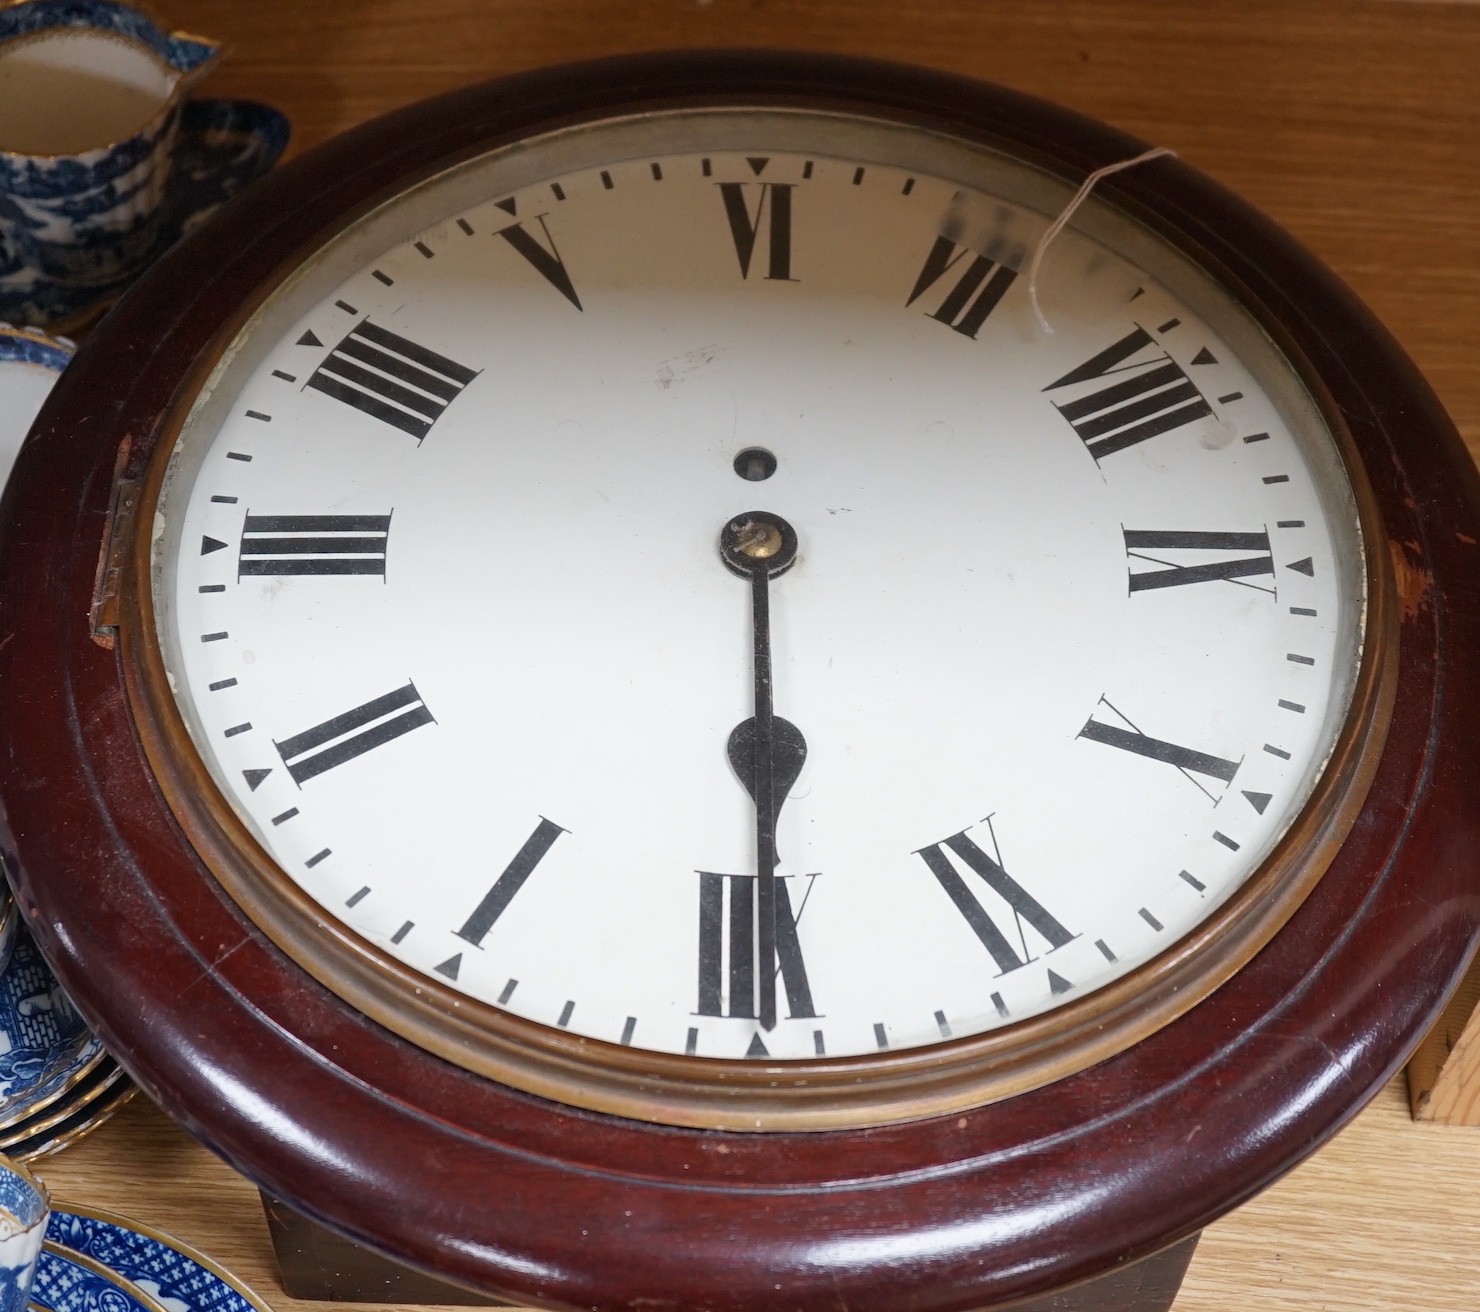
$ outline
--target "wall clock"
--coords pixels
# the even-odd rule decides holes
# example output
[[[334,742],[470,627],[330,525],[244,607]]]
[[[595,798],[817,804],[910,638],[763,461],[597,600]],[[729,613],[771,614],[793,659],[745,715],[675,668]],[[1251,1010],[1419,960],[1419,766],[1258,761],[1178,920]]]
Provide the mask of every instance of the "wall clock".
[[[6,495],[0,695],[7,857],[38,937],[87,1016],[153,1097],[263,1186],[342,1231],[444,1275],[525,1300],[575,1306],[978,1308],[1044,1293],[1172,1245],[1276,1176],[1338,1127],[1400,1065],[1473,949],[1473,555],[1480,528],[1472,467],[1425,384],[1351,295],[1269,223],[1186,167],[1163,158],[1110,180],[1051,247],[1030,302],[1027,257],[1084,174],[1143,149],[1115,132],[1008,92],[913,70],[809,56],[653,55],[520,77],[435,100],[369,124],[285,167],[157,268],[95,334],[50,399]]]

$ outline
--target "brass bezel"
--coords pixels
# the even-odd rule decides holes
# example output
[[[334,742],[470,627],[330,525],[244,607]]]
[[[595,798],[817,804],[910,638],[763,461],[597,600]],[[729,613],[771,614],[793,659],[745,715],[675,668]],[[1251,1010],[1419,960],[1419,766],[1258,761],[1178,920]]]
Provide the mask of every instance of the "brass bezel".
[[[1320,778],[1301,812],[1259,869],[1215,912],[1165,952],[1083,998],[1001,1029],[917,1049],[836,1059],[738,1062],[633,1049],[552,1029],[480,1002],[406,966],[334,920],[274,863],[218,790],[174,702],[158,637],[152,590],[152,538],[156,510],[176,443],[197,396],[247,322],[308,256],[388,199],[383,196],[347,212],[261,284],[193,365],[164,417],[128,538],[121,582],[119,638],[125,684],[145,754],[168,804],[205,865],[230,898],[283,951],[324,986],[398,1035],[476,1074],[555,1101],[641,1121],[731,1131],[816,1131],[887,1124],[962,1111],[1040,1087],[1112,1057],[1181,1016],[1246,965],[1291,917],[1328,867],[1359,814],[1382,750],[1396,689],[1399,613],[1383,521],[1350,432],[1310,364],[1253,296],[1186,237],[1148,214],[1130,216],[1196,264],[1239,303],[1271,338],[1313,399],[1332,434],[1353,493],[1365,560],[1366,610],[1361,659],[1347,717]],[[442,161],[396,190],[403,193],[451,165]],[[860,106],[858,118],[891,121],[872,106]]]

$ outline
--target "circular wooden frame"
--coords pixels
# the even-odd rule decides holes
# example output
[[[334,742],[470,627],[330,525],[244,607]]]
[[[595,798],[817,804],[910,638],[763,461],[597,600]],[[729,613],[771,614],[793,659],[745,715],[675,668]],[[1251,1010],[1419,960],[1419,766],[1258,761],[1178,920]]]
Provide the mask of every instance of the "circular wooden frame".
[[[844,1058],[774,1062],[717,1060],[625,1047],[542,1025],[481,1001],[399,961],[339,921],[282,871],[220,791],[202,762],[176,700],[161,643],[154,594],[163,571],[155,529],[163,490],[174,476],[173,453],[200,395],[218,386],[218,365],[295,267],[281,264],[223,323],[160,419],[131,523],[114,523],[114,546],[121,563],[118,637],[129,700],[152,771],[178,821],[223,888],[276,945],[336,994],[403,1037],[469,1070],[560,1102],[658,1123],[744,1131],[818,1130],[910,1120],[978,1106],[1052,1082],[1122,1050],[1190,1009],[1240,969],[1288,919],[1321,876],[1360,812],[1386,733],[1397,672],[1397,622],[1388,546],[1380,515],[1342,418],[1313,371],[1292,360],[1323,407],[1353,489],[1365,559],[1366,618],[1360,667],[1344,726],[1307,804],[1264,863],[1229,899],[1177,943],[1125,976],[1050,1011],[1006,1027],[924,1047]],[[307,244],[308,254],[332,240],[366,212],[361,205],[332,218]],[[436,179],[448,166],[442,158],[426,161],[422,175]]]
[[[426,171],[544,127],[662,102],[735,103],[749,99],[858,108],[1001,145],[1074,179],[1142,148],[1118,133],[1006,91],[897,67],[813,56],[687,55],[641,57],[524,76],[450,95],[367,125],[285,167],[171,256],[110,315],[49,400],[7,492],[0,573],[0,736],[5,858],[48,958],[112,1050],[151,1094],[249,1176],[321,1220],[441,1274],[528,1301],[617,1308],[657,1302],[731,1309],[773,1305],[778,1285],[796,1307],[975,1309],[1060,1287],[1179,1240],[1268,1182],[1349,1118],[1405,1058],[1470,956],[1480,923],[1470,785],[1479,773],[1480,616],[1469,602],[1480,534],[1480,486],[1451,426],[1409,362],[1347,290],[1271,224],[1191,170],[1167,159],[1117,177],[1104,190],[1213,270],[1307,367],[1349,429],[1391,546],[1400,674],[1389,732],[1363,808],[1323,877],[1275,937],[1200,1005],[1105,1062],[990,1107],[875,1128],[751,1136],[653,1126],[547,1102],[451,1065],[371,1022],[284,956],[221,890],[171,812],[142,749],[108,603],[118,561],[99,561],[114,511],[115,454],[125,490],[141,476],[171,408],[236,316],[330,225]]]

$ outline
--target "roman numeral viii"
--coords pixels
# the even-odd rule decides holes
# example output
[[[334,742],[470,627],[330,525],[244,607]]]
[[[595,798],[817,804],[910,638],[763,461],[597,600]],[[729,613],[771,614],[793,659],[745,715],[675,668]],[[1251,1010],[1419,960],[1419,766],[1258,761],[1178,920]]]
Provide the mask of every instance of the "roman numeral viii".
[[[1026,922],[1053,950],[1068,944],[1075,937],[1067,929],[1007,873],[999,860],[988,854],[964,831],[917,851],[997,966],[999,974],[1018,969],[1034,959],[1028,949],[1022,927]],[[1019,944],[1014,945],[957,870],[947,852],[953,854],[968,871],[976,875],[1012,911]]]
[[[944,236],[937,236],[906,303],[912,305],[948,273],[956,273],[938,307],[928,316],[973,339],[1016,278],[1016,272],[954,243]]]
[[[742,277],[748,279],[753,257],[764,229],[768,254],[766,280],[796,281],[791,276],[792,204],[793,184],[747,184],[728,182],[718,184]],[[757,194],[754,209],[749,205],[748,194],[751,189]]]
[[[1053,401],[1055,406],[1084,442],[1096,461],[1212,414],[1211,407],[1177,364],[1159,348],[1145,329],[1137,328],[1042,390],[1052,392],[1118,376],[1118,380],[1098,386],[1067,401]],[[1152,347],[1154,354],[1141,354]]]
[[[406,338],[365,320],[355,326],[331,351],[305,384],[421,441],[447,407],[479,373]]]
[[[756,876],[700,872],[698,979],[698,1015],[756,1018]],[[790,900],[789,879],[776,880],[776,953],[791,1018],[816,1016],[797,931],[797,917]]]
[[[274,743],[291,776],[298,785],[434,720],[413,684],[409,682],[402,687],[331,718],[292,737]]]
[[[1130,561],[1129,590],[1133,592],[1221,580],[1235,582],[1249,578],[1274,575],[1275,569],[1267,532],[1160,531],[1123,530],[1126,552]],[[1200,556],[1223,554],[1225,558],[1180,564],[1168,558],[1170,553],[1190,553]],[[1230,552],[1257,554],[1227,558]],[[1148,569],[1137,569],[1136,562],[1153,566]],[[1260,588],[1272,594],[1274,588]]]
[[[373,575],[384,578],[391,515],[246,515],[239,552],[238,576]]]

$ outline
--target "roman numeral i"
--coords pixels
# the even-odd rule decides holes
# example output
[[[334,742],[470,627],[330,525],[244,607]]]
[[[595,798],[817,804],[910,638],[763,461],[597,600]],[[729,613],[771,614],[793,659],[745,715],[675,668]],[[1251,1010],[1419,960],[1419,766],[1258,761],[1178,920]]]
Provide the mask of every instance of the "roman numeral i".
[[[329,353],[305,384],[421,441],[447,407],[479,372],[366,320],[356,325]]]
[[[1178,365],[1157,348],[1156,353],[1136,359],[1137,355],[1156,345],[1153,338],[1140,326],[1042,390],[1052,392],[1086,383],[1104,383],[1108,377],[1125,376],[1054,406],[1075,430],[1097,462],[1113,454],[1212,414],[1212,408]]]

